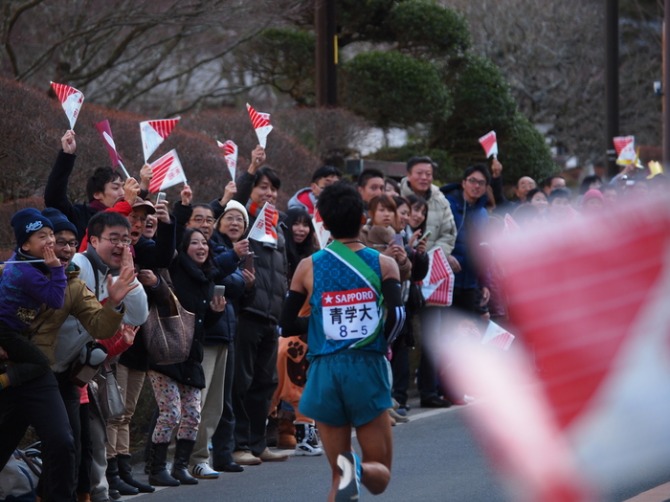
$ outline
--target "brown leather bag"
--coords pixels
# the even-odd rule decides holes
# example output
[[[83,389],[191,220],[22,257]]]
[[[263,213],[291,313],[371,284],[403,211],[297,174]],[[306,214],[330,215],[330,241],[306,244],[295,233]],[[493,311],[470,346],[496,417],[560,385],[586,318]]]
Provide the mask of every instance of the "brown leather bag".
[[[149,357],[150,362],[157,365],[173,364],[183,362],[188,358],[193,340],[195,327],[195,314],[184,309],[174,293],[170,289],[170,315],[161,317],[157,305],[152,305],[149,309],[149,316],[143,325],[144,341]]]

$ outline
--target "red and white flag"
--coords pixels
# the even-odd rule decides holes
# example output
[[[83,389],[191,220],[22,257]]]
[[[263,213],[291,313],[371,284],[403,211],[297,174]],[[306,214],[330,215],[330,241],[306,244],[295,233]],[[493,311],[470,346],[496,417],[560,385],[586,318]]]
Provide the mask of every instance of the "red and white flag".
[[[267,137],[273,127],[270,123],[270,114],[268,113],[257,112],[248,102],[246,105],[252,125],[256,133],[260,146],[264,148],[266,147]]]
[[[149,158],[166,138],[170,135],[180,119],[180,117],[169,119],[152,120],[140,122],[140,131],[145,163],[147,163]]]
[[[619,137],[614,137],[613,141],[617,157],[616,163],[619,165],[627,165],[635,163],[637,159],[637,156],[635,148],[635,136],[621,136]]]
[[[238,147],[232,140],[228,140],[222,143],[217,140],[217,144],[220,149],[223,153],[231,178],[234,182],[236,179],[236,171],[238,155]]]
[[[480,389],[470,390],[491,398],[473,413],[490,434],[483,443],[492,448],[506,475],[529,494],[513,500],[578,500],[611,499],[614,492],[667,473],[670,457],[670,314],[667,304],[670,293],[670,204],[661,198],[647,197],[643,200],[626,201],[607,211],[543,227],[528,227],[521,233],[503,237],[492,244],[502,273],[501,289],[505,290],[510,318],[520,340],[531,349],[535,372],[528,370],[531,365],[495,357],[482,346],[450,358],[463,364],[451,364],[452,379],[466,382],[469,390],[476,381]],[[571,498],[547,497],[546,493],[561,494],[561,490],[572,494]],[[540,437],[528,442],[529,434],[540,430]],[[587,486],[591,486],[598,497],[590,498]],[[510,383],[526,380],[515,387]]]
[[[49,83],[56,94],[65,112],[70,124],[70,129],[74,129],[74,127],[84,100],[84,96],[82,92],[70,86],[53,82]]]
[[[427,276],[421,283],[421,289],[427,305],[438,306],[448,306],[452,303],[454,283],[454,274],[441,247],[435,247],[428,252],[429,262],[429,268]]]
[[[496,158],[498,154],[497,140],[495,131],[491,131],[478,139],[485,152],[487,158],[493,157]]]
[[[179,183],[187,184],[187,182],[183,168],[176,151],[173,149],[151,164],[153,174],[149,186],[149,192],[154,193],[162,191]]]
[[[248,238],[261,242],[277,244],[278,238],[274,222],[276,221],[278,216],[276,208],[270,203],[266,202],[257,216],[253,226],[248,234]]]
[[[106,119],[95,124],[95,126],[102,138],[110,158],[112,167],[114,169],[121,164],[121,158],[116,148],[115,142],[114,142],[110,125],[108,120]]]
[[[486,344],[504,351],[509,350],[515,338],[511,333],[493,321],[489,321],[481,340],[481,344]]]
[[[312,218],[312,222],[320,249],[324,249],[327,245],[329,241],[331,235],[329,231],[325,228],[323,220],[317,208],[314,213]]]

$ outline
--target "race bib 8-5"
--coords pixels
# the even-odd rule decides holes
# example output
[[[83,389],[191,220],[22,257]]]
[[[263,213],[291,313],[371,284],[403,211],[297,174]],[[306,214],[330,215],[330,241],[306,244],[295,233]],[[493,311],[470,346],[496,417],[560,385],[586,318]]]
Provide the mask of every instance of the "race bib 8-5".
[[[322,294],[321,303],[323,328],[326,339],[337,340],[353,340],[365,338],[373,334],[380,323],[380,313],[377,306],[377,294],[370,288],[365,287],[357,289],[334,292],[327,292]]]

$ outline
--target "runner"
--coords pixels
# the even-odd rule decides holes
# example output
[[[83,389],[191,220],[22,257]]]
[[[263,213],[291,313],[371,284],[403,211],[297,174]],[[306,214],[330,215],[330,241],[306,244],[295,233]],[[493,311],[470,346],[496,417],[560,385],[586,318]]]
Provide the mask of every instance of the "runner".
[[[387,345],[401,330],[405,315],[401,300],[398,267],[393,259],[364,246],[357,238],[365,216],[363,202],[355,187],[345,182],[339,182],[325,188],[318,200],[317,207],[334,240],[327,248],[301,261],[294,275],[282,316],[282,335],[287,336],[308,332],[308,358],[310,362],[306,385],[299,407],[302,414],[315,418],[332,472],[332,484],[329,501],[358,500],[360,482],[373,494],[383,493],[390,480],[392,453],[391,427],[387,410],[391,406],[390,367],[386,357]],[[362,461],[351,448],[351,427],[355,428],[362,452]],[[297,318],[298,313],[305,301],[309,301],[312,315],[308,318]]]

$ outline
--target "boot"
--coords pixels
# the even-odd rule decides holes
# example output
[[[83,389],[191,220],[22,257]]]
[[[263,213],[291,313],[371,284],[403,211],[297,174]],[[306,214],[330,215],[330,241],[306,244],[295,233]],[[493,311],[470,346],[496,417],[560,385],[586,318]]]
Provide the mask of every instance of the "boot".
[[[317,456],[323,454],[323,450],[319,447],[314,426],[311,424],[303,422],[295,422],[295,429],[296,432],[295,437],[297,443],[295,449],[295,456]]]
[[[107,459],[106,477],[109,485],[110,490],[117,490],[122,495],[137,495],[140,491],[136,488],[126,483],[120,478],[118,464],[116,456]]]
[[[296,428],[293,421],[291,419],[281,418],[278,421],[277,430],[278,434],[277,447],[281,449],[292,449],[296,447]]]
[[[168,443],[152,443],[151,464],[151,472],[149,476],[149,483],[156,486],[180,486],[180,481],[172,477],[166,468],[166,460],[168,447]]]
[[[273,416],[269,416],[267,419],[266,428],[266,442],[267,446],[274,447],[278,446],[278,422],[277,418]]]
[[[175,453],[174,462],[172,472],[172,477],[178,480],[182,484],[198,484],[198,480],[191,475],[188,471],[188,467],[191,454],[195,444],[194,440],[177,439]]]
[[[131,455],[118,454],[116,458],[117,458],[119,474],[120,478],[127,484],[136,488],[142,493],[152,493],[156,490],[154,487],[133,478],[132,473],[132,467],[130,463]]]

